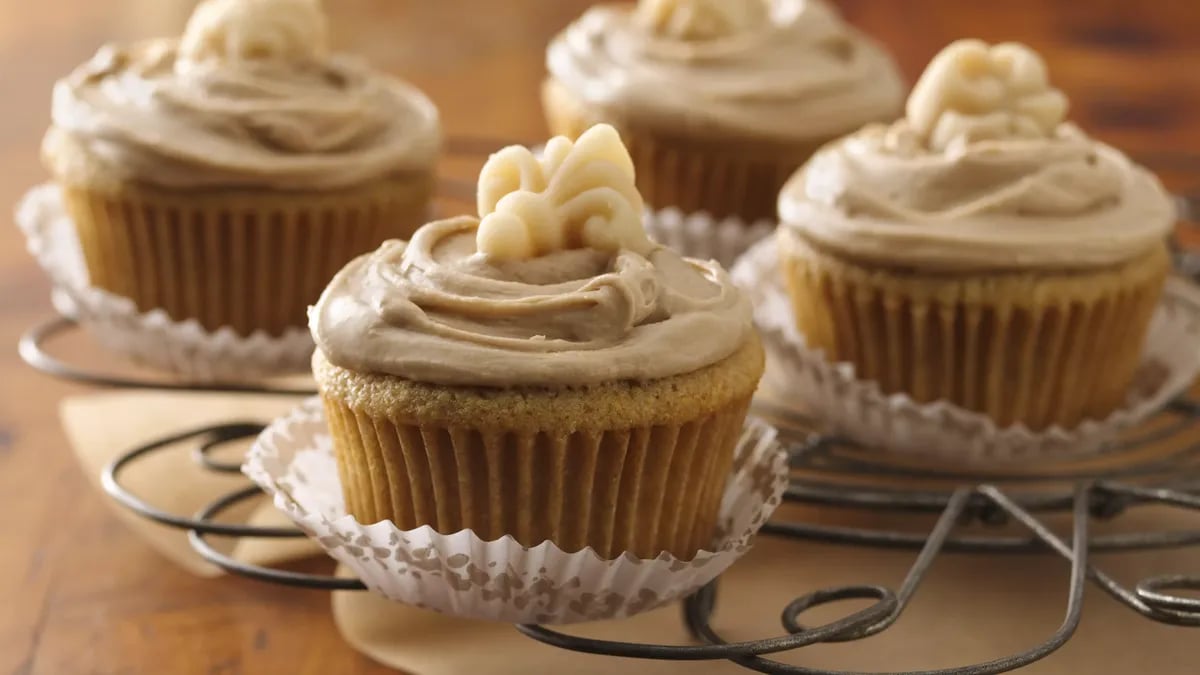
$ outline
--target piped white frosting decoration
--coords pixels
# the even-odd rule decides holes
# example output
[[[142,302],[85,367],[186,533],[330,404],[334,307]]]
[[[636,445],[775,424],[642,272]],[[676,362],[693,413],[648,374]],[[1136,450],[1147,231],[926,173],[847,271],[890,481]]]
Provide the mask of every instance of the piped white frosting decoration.
[[[581,135],[575,143],[562,136],[549,141],[540,159],[524,146],[510,146],[492,155],[481,171],[477,195],[480,223],[476,239],[478,251],[495,260],[528,259],[556,251],[587,248],[611,253],[624,249],[646,256],[654,247],[642,228],[643,201],[635,186],[633,163],[617,132],[609,125],[596,125]]]

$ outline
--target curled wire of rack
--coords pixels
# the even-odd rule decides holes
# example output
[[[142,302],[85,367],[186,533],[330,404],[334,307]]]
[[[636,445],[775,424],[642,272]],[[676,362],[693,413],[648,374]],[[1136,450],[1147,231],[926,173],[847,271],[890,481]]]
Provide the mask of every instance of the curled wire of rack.
[[[763,528],[763,535],[811,542],[911,550],[918,552],[898,590],[872,584],[815,590],[791,601],[781,610],[782,636],[758,640],[728,643],[712,625],[717,605],[716,581],[683,602],[683,621],[699,645],[665,645],[599,640],[565,634],[537,624],[516,626],[523,635],[563,649],[620,657],[668,660],[728,660],[755,672],[839,675],[843,673],[786,664],[766,657],[816,644],[860,640],[882,632],[899,620],[938,557],[945,553],[993,554],[1041,552],[1061,556],[1071,569],[1063,621],[1051,636],[1022,652],[988,662],[954,668],[889,675],[980,675],[1008,672],[1044,658],[1066,644],[1081,621],[1083,591],[1089,581],[1128,608],[1151,621],[1180,626],[1200,626],[1200,600],[1185,594],[1200,589],[1200,576],[1156,575],[1126,588],[1089,561],[1092,553],[1200,546],[1200,529],[1093,535],[1089,526],[1096,519],[1116,519],[1131,508],[1155,505],[1194,512],[1200,509],[1200,441],[1190,441],[1156,456],[1107,470],[1062,468],[1046,475],[957,467],[933,469],[893,463],[850,442],[810,431],[814,425],[793,413],[760,403],[755,411],[778,422],[789,445],[793,477],[785,501],[828,507],[938,515],[929,531],[840,527],[806,522],[772,521]],[[205,559],[231,573],[266,582],[306,589],[364,591],[360,580],[291,572],[245,564],[210,546],[208,537],[304,537],[302,530],[223,523],[218,518],[232,506],[262,494],[252,485],[221,497],[192,516],[166,513],[123,488],[122,473],[149,455],[194,443],[193,458],[201,470],[236,474],[239,466],[215,460],[212,453],[224,444],[256,436],[263,424],[240,420],[181,432],[135,447],[113,460],[102,472],[102,487],[111,498],[140,516],[187,532],[192,547]],[[96,386],[238,393],[312,394],[312,390],[252,384],[202,385],[123,377],[70,364],[51,355],[44,345],[74,326],[70,319],[56,318],[29,330],[20,341],[19,353],[31,366],[54,377]],[[1124,439],[1115,452],[1130,452],[1151,443],[1168,443],[1200,425],[1200,402],[1185,398],[1173,402],[1160,416],[1160,423]],[[874,600],[873,604],[822,626],[806,626],[800,618],[812,608],[848,600]],[[1020,525],[1028,534],[955,534],[970,523]],[[457,139],[449,149],[464,154],[481,154],[502,144],[484,139]],[[1175,245],[1177,268],[1191,277],[1200,279],[1200,258]],[[1200,195],[1179,197],[1181,219],[1195,223],[1200,215]],[[1072,535],[1063,539],[1041,516],[1069,512]],[[893,487],[870,487],[853,478],[888,476]],[[443,188],[446,198],[466,198],[461,185],[450,180]],[[942,488],[927,488],[928,481],[940,482]]]
[[[598,640],[561,633],[542,626],[524,625],[517,629],[529,637],[563,649],[621,657],[675,660],[726,659],[758,672],[833,675],[838,671],[809,669],[778,662],[764,657],[818,643],[860,640],[884,631],[899,619],[940,554],[960,552],[986,553],[1049,552],[1061,556],[1072,568],[1063,623],[1047,640],[1022,652],[989,662],[931,672],[947,675],[974,675],[1008,672],[1045,657],[1066,643],[1080,621],[1082,592],[1088,580],[1146,619],[1179,626],[1200,626],[1200,600],[1176,593],[1200,588],[1200,577],[1160,576],[1143,579],[1132,588],[1125,587],[1088,561],[1091,553],[1113,550],[1140,550],[1200,545],[1200,531],[1156,532],[1103,536],[1090,534],[1091,520],[1116,518],[1129,508],[1154,504],[1190,510],[1200,510],[1200,444],[1187,444],[1165,456],[1104,473],[1065,475],[1049,494],[1000,487],[1011,481],[1028,481],[1031,476],[992,474],[988,484],[969,472],[921,472],[863,458],[853,444],[817,434],[792,432],[788,437],[795,477],[785,499],[792,502],[831,506],[939,513],[936,523],[927,533],[829,527],[800,522],[774,521],[764,528],[764,535],[811,541],[919,550],[899,590],[872,585],[838,587],[810,592],[788,603],[781,613],[785,636],[728,644],[713,626],[718,587],[712,583],[684,602],[683,615],[688,629],[702,645],[664,645]],[[203,558],[232,573],[267,582],[317,590],[364,590],[359,580],[270,569],[246,564],[217,551],[207,541],[208,536],[303,537],[301,530],[224,524],[216,521],[225,510],[260,493],[253,485],[221,497],[191,518],[163,513],[122,488],[119,475],[138,459],[190,440],[198,444],[192,455],[199,466],[209,471],[232,472],[237,467],[212,460],[210,453],[221,444],[253,436],[262,426],[254,423],[231,423],[187,431],[134,448],[106,466],[101,482],[111,498],[147,518],[188,531],[191,544]],[[962,483],[945,491],[881,491],[837,484],[837,478],[863,473],[946,479]],[[814,607],[851,599],[874,600],[871,606],[824,625],[809,628],[800,621],[803,614]],[[956,530],[972,522],[999,524],[1008,520],[1022,526],[1029,535],[955,535]],[[1179,400],[1166,414],[1176,418],[1167,427],[1177,433],[1197,424],[1200,404]],[[1069,540],[1058,536],[1037,514],[1070,511],[1073,531]],[[1163,437],[1161,431],[1125,440],[1130,449]],[[1145,485],[1125,481],[1148,480]]]
[[[1177,593],[1200,588],[1200,578],[1175,575],[1143,578],[1131,590],[1089,563],[1090,553],[1113,550],[1143,550],[1200,545],[1200,531],[1091,535],[1089,525],[1094,518],[1117,518],[1129,508],[1155,504],[1190,510],[1200,510],[1200,443],[1185,444],[1162,455],[1105,472],[1061,472],[1054,477],[992,471],[985,477],[968,469],[918,469],[890,463],[844,440],[802,430],[810,425],[794,417],[782,420],[795,474],[785,500],[813,505],[939,514],[936,524],[927,532],[838,527],[791,521],[772,521],[763,530],[764,535],[805,541],[918,550],[917,556],[899,590],[873,585],[848,586],[812,591],[788,603],[781,613],[784,636],[729,644],[713,626],[718,589],[714,581],[683,603],[684,623],[701,645],[666,645],[596,640],[533,625],[516,627],[526,636],[563,649],[620,657],[674,660],[728,660],[756,672],[838,675],[836,671],[810,669],[778,662],[766,656],[819,643],[858,641],[884,631],[899,619],[940,554],[960,552],[982,553],[1051,552],[1065,558],[1072,571],[1063,623],[1048,639],[1022,652],[982,664],[925,672],[943,675],[979,675],[1012,671],[1049,655],[1066,643],[1080,622],[1082,591],[1089,580],[1121,603],[1150,620],[1180,626],[1200,626],[1200,601]],[[180,432],[133,448],[112,461],[102,472],[102,487],[117,502],[141,516],[188,532],[190,543],[201,557],[233,574],[297,588],[352,591],[366,589],[359,580],[293,572],[248,565],[222,553],[208,543],[208,537],[305,537],[295,528],[267,528],[218,522],[222,512],[261,493],[252,485],[219,498],[191,517],[163,512],[122,487],[121,474],[146,456],[193,442],[193,459],[202,470],[236,473],[238,466],[213,459],[212,452],[224,444],[255,436],[264,426],[256,422],[233,422]],[[1200,421],[1200,403],[1182,398],[1164,411],[1165,423],[1123,441],[1125,451],[1177,437]],[[872,605],[825,625],[810,627],[801,622],[802,615],[815,607],[852,599],[874,600]],[[942,480],[957,486],[943,490],[863,487],[844,480],[862,475],[885,475],[901,480]],[[954,531],[971,522],[1021,524],[1030,534],[956,535]],[[1063,540],[1038,515],[1064,511],[1072,513],[1072,536]],[[1007,483],[1054,483],[1050,490],[1023,491],[1001,487]],[[756,412],[778,419],[787,412],[760,405]]]

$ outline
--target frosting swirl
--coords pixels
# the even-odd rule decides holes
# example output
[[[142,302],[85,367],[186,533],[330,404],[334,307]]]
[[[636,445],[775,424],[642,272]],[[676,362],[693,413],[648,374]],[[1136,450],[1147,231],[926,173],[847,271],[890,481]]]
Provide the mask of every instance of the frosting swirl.
[[[893,62],[876,43],[844,23],[837,14],[820,0],[644,0],[635,8],[619,5],[594,6],[552,41],[547,54],[547,66],[554,79],[584,101],[617,116],[630,114],[687,131],[721,130],[745,135],[803,141],[843,132],[864,123],[892,117],[900,109],[903,85]]]
[[[879,264],[950,270],[1051,268],[1076,269],[1117,264],[1159,243],[1175,221],[1171,201],[1156,179],[1117,150],[1090,138],[1064,119],[1066,99],[1048,83],[1040,57],[1024,46],[1011,44],[989,48],[976,40],[952,45],[930,63],[908,102],[908,117],[888,126],[872,125],[821,150],[784,186],[778,206],[788,236],[801,236],[849,257]]]
[[[383,373],[436,384],[503,387],[587,385],[619,380],[650,380],[694,371],[727,357],[743,345],[749,334],[750,307],[718,264],[684,259],[665,247],[656,247],[645,255],[624,249],[614,254],[587,248],[561,250],[531,259],[499,261],[478,253],[474,244],[479,221],[471,216],[431,223],[421,228],[408,243],[396,240],[352,262],[336,276],[309,315],[314,338],[330,363],[357,371]]]
[[[494,155],[480,177],[479,202],[483,220],[467,216],[434,222],[421,227],[409,242],[389,241],[375,252],[355,259],[335,277],[310,313],[310,326],[317,345],[332,364],[357,371],[383,373],[440,385],[578,387],[620,380],[650,380],[692,372],[732,355],[751,335],[750,306],[718,263],[686,259],[624,227],[622,220],[640,213],[630,160],[614,130],[601,126],[586,132],[574,145],[562,138],[552,140],[540,161],[523,149],[507,148]],[[567,194],[566,201],[547,198]]]
[[[437,157],[440,131],[436,108],[421,92],[350,57],[326,54],[326,23],[315,0],[209,0],[198,7],[182,40],[156,39],[125,46],[109,45],[54,88],[52,128],[46,146],[68,139],[87,150],[89,156],[119,176],[173,188],[252,187],[286,190],[333,189],[408,171],[428,170]]]

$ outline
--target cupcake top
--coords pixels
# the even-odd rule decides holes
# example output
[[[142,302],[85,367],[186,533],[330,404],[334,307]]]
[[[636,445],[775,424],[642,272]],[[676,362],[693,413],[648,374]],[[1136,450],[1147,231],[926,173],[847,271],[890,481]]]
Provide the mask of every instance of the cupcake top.
[[[878,264],[948,270],[1055,268],[1085,268],[1118,264],[1160,244],[1175,221],[1173,205],[1158,180],[1119,151],[1093,139],[1065,119],[1068,100],[1050,84],[1042,58],[1028,47],[1012,43],[990,46],[976,39],[954,42],[933,59],[910,95],[905,118],[889,126],[873,125],[823,148],[785,186],[778,201],[781,220],[794,232],[845,256]]]
[[[74,142],[86,149],[88,157],[119,177],[172,188],[251,187],[287,190],[335,189],[410,170],[424,170],[435,161],[440,139],[437,109],[420,91],[347,56],[329,53],[326,20],[317,0],[206,0],[196,8],[181,39],[153,39],[129,45],[108,45],[54,88],[53,126],[45,144],[52,163],[55,143]]]
[[[373,253],[359,257],[336,275],[309,316],[316,344],[330,362],[344,368],[445,385],[563,387],[626,380],[646,381],[695,371],[732,355],[752,335],[750,306],[718,263],[686,259],[648,239],[641,227],[643,203],[634,185],[633,163],[615,131],[602,124],[586,132],[574,143],[562,137],[551,139],[540,159],[523,147],[508,147],[492,156],[481,171],[478,192],[479,218],[467,216],[429,223],[418,230],[410,242],[388,241]]]
[[[593,7],[551,42],[546,62],[553,77],[582,100],[618,116],[630,116],[689,131],[713,131],[771,139],[804,140],[837,134],[871,121],[893,117],[901,107],[903,84],[893,62],[876,43],[844,23],[833,10],[819,0],[642,0],[636,5],[602,5]]]

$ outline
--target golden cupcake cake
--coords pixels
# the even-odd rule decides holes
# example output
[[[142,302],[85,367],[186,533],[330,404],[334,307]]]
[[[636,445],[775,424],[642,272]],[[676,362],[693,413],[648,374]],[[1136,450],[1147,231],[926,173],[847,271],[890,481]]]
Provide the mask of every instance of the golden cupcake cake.
[[[391,241],[340,271],[309,315],[315,342],[314,371],[328,417],[348,511],[363,523],[391,520],[404,530],[428,525],[445,534],[468,528],[487,541],[509,535],[526,547],[550,541],[569,553],[589,547],[605,559],[628,552],[643,558],[666,552],[685,559],[711,543],[721,499],[748,406],[763,369],[763,354],[747,301],[718,264],[687,259],[648,240],[641,227],[642,200],[634,185],[633,163],[612,127],[596,126],[574,141],[554,137],[539,157],[516,145],[492,155],[478,179],[478,217],[466,216],[424,224],[408,242]]]
[[[181,39],[153,39],[126,45],[109,45],[55,86],[51,125],[43,144],[43,159],[61,186],[69,213],[77,228],[92,285],[132,300],[142,312],[162,308],[174,321],[194,320],[210,331],[228,327],[245,336],[259,331],[273,336],[305,325],[305,311],[334,273],[349,260],[391,238],[408,236],[426,218],[440,136],[437,110],[421,92],[350,57],[329,51],[326,20],[317,0],[206,0],[196,8]]]
[[[594,123],[607,122],[619,129],[628,146],[638,173],[638,185],[648,204],[656,208],[677,207],[686,212],[706,212],[718,218],[736,215],[747,222],[774,218],[777,192],[789,176],[820,146],[867,123],[894,119],[902,107],[904,86],[893,61],[877,43],[843,22],[834,10],[819,0],[642,0],[635,5],[605,4],[591,8],[553,40],[546,53],[549,76],[543,87],[544,109],[552,132],[573,138]]]
[[[1155,177],[1117,150],[1090,137],[1066,119],[1067,98],[1050,83],[1044,61],[1026,46],[965,40],[951,44],[931,62],[908,99],[906,117],[890,125],[871,125],[824,148],[786,185],[780,196],[780,254],[800,333],[830,359],[853,364],[860,379],[877,381],[885,393],[904,393],[921,402],[943,400],[987,415],[999,425],[1021,424],[1036,430],[1104,417],[1124,402],[1169,266],[1165,238],[1175,221],[1171,201]]]

